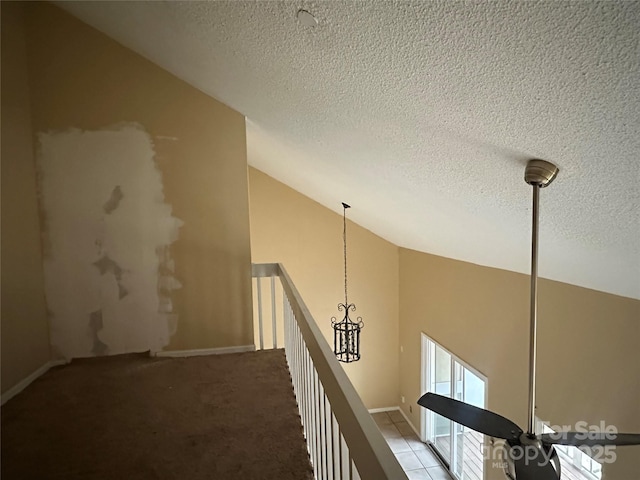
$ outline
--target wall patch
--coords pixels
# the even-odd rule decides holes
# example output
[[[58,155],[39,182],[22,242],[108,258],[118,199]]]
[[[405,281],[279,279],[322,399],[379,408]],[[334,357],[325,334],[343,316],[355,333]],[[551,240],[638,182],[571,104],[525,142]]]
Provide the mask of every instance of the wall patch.
[[[178,321],[169,299],[172,290],[180,287],[179,281],[173,277],[174,266],[169,247],[177,238],[182,222],[173,216],[171,206],[165,202],[161,173],[157,168],[152,138],[139,124],[122,124],[115,127],[97,131],[72,130],[39,134],[38,166],[41,208],[48,228],[44,233],[46,244],[50,246],[45,259],[45,288],[50,317],[52,346],[67,358],[163,349]]]

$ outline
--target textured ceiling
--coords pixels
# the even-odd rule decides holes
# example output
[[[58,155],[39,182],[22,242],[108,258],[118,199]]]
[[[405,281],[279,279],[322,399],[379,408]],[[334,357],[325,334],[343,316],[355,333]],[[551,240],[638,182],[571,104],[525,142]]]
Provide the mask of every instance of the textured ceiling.
[[[512,1],[472,2],[303,1],[293,2],[62,2],[60,6],[193,85],[247,116],[249,163],[339,213],[341,200],[351,204],[350,218],[397,245],[453,258],[520,272],[529,270],[531,193],[522,176],[527,158],[540,157],[560,166],[559,178],[541,194],[541,276],[640,299],[640,25],[640,2],[518,2]],[[296,11],[303,6],[319,19],[316,28],[303,27],[296,19]]]

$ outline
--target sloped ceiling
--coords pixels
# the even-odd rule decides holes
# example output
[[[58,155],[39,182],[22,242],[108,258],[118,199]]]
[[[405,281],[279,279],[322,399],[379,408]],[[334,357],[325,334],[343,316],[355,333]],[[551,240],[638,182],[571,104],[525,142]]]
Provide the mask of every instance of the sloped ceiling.
[[[158,2],[59,2],[58,5],[193,85],[247,116],[249,163],[339,213],[342,200],[352,205],[349,218],[399,246],[476,263],[525,273],[529,270],[531,188],[523,182],[524,167],[528,158],[542,158],[558,164],[561,173],[555,182],[541,192],[540,276],[640,299],[640,2],[520,2],[510,1],[476,2],[300,1]],[[305,28],[295,17],[301,7],[316,15],[318,26]]]

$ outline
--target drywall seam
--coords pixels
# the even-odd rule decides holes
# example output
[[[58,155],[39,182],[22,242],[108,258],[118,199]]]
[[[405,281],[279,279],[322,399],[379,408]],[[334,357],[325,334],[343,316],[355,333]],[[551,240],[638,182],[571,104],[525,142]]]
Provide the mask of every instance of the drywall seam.
[[[178,323],[171,301],[171,292],[181,286],[175,275],[169,247],[176,241],[182,222],[172,215],[172,207],[165,202],[161,172],[157,168],[152,139],[139,124],[127,123],[96,131],[85,131],[77,129],[39,134],[38,168],[41,206],[45,222],[44,241],[48,246],[44,260],[45,288],[51,328],[51,343],[54,350],[66,358],[158,350],[167,344]]]
[[[65,360],[53,360],[46,363],[33,372],[4,393],[1,397],[1,405],[3,405],[28,387],[31,383],[44,374],[53,367],[67,364],[69,362]]]

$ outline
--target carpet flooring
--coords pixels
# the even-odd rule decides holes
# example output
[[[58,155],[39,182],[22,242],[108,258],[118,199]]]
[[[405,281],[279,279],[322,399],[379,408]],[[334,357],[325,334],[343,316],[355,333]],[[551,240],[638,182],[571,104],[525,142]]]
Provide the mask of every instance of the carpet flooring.
[[[150,358],[145,354],[126,355],[77,360],[66,366],[54,368],[1,408],[1,475],[3,480],[28,479],[87,479],[91,480],[134,479],[307,480],[313,477],[283,349],[258,352],[185,358]]]

